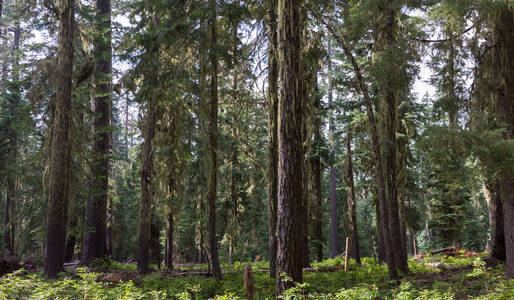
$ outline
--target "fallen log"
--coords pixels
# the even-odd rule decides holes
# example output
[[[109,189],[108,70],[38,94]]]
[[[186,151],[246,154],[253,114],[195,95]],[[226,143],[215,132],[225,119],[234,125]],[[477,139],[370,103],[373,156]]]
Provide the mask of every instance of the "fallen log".
[[[461,245],[456,245],[447,247],[437,250],[431,251],[430,254],[433,255],[438,254],[442,254],[450,256],[457,256],[461,250],[463,250]]]
[[[455,270],[460,268],[453,266],[449,265],[439,262],[435,263],[427,263],[428,266],[446,271],[450,271]]]

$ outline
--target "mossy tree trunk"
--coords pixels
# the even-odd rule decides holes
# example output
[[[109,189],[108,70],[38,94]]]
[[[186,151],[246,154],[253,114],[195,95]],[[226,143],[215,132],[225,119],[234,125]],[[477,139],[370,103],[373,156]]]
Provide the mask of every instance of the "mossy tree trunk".
[[[59,58],[57,63],[56,102],[52,133],[52,150],[50,164],[47,217],[45,260],[43,274],[49,278],[56,278],[62,268],[66,235],[67,217],[69,197],[69,184],[71,144],[70,133],[72,109],[72,81],[73,59],[74,30],[74,0],[59,0],[59,25],[57,54]]]
[[[492,49],[494,58],[493,63],[499,78],[496,88],[496,105],[499,127],[505,129],[504,138],[506,142],[511,141],[514,137],[514,46],[514,8],[506,3],[501,2],[496,4],[498,10],[493,29],[493,41],[494,49]],[[498,180],[499,188],[499,196],[502,202],[504,219],[504,230],[506,253],[506,271],[508,277],[514,278],[514,176],[512,176],[512,165],[501,169]],[[508,155],[512,155],[511,151]]]
[[[158,102],[160,92],[159,88],[155,88],[159,81],[158,76],[159,64],[159,56],[160,46],[158,41],[154,41],[155,44],[149,49],[147,49],[148,63],[145,76],[145,84],[148,85],[146,104],[147,109],[143,133],[144,139],[142,153],[141,178],[141,194],[139,216],[139,230],[136,261],[137,261],[137,271],[141,274],[145,274],[149,273],[150,248],[151,240],[151,225],[152,203],[153,187],[152,189],[153,173],[153,164],[154,158],[153,143],[155,135],[157,118]],[[158,14],[154,12],[152,26],[159,26]]]
[[[88,200],[87,206],[86,219],[87,230],[85,234],[81,260],[81,264],[89,265],[93,259],[105,257],[107,251],[106,239],[107,214],[109,163],[110,128],[111,104],[111,79],[112,59],[111,36],[111,0],[95,0],[95,6],[96,10],[95,21],[94,52],[95,65],[94,76],[94,95],[90,105],[93,116],[92,128],[93,138],[91,174],[91,188],[92,194]]]

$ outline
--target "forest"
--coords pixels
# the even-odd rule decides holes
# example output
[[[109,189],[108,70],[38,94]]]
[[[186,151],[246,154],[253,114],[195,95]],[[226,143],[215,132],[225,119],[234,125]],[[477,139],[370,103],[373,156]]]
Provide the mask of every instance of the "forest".
[[[514,299],[514,0],[0,0],[0,299]]]

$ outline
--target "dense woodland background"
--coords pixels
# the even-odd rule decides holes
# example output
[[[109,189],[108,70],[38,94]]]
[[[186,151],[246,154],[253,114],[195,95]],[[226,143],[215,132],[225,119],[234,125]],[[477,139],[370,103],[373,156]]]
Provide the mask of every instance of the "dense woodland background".
[[[149,273],[149,266],[172,269],[175,262],[207,263],[214,276],[221,279],[220,261],[231,266],[236,261],[269,260],[272,276],[285,271],[296,282],[302,282],[302,269],[312,261],[336,256],[344,251],[346,237],[350,237],[352,258],[371,257],[388,265],[391,278],[408,270],[407,255],[457,244],[474,251],[490,250],[492,256],[505,261],[508,276],[514,276],[514,3],[508,0],[353,0],[339,1],[259,0],[237,1],[134,0],[58,1],[0,0],[0,148],[1,250],[22,257],[30,255],[45,256],[44,273],[55,278],[65,262],[77,260],[86,266],[105,256],[121,261],[136,259],[140,273]],[[431,77],[422,91],[419,78],[420,70]],[[277,293],[292,285],[278,277]]]

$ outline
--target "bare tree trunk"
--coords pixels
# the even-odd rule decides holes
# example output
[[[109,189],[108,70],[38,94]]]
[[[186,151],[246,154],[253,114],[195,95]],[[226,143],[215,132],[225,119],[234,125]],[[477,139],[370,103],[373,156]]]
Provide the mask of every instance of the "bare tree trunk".
[[[44,269],[44,275],[50,278],[56,278],[63,266],[67,219],[67,214],[69,198],[69,183],[71,152],[70,133],[72,108],[71,104],[73,59],[74,25],[74,8],[75,2],[71,0],[59,0],[59,12],[58,55],[59,59],[57,65],[56,100],[55,113],[52,134],[52,149],[50,165],[47,219],[47,230]]]
[[[268,181],[267,187],[268,197],[268,230],[269,238],[270,272],[270,278],[276,278],[277,239],[276,235],[277,217],[278,170],[278,102],[278,75],[277,52],[277,16],[275,11],[277,6],[277,0],[268,0],[269,10],[269,22],[268,29],[270,42],[268,52],[269,61],[268,72],[268,165],[267,169]]]
[[[281,277],[277,277],[276,290],[277,295],[281,294],[296,282],[302,283],[302,235],[300,223],[301,219],[303,195],[302,188],[302,162],[303,158],[302,141],[302,77],[300,56],[301,48],[300,0],[278,0],[279,32],[278,36],[280,76],[279,129],[278,207],[277,216],[277,274],[286,273],[293,281],[286,281]]]
[[[348,190],[347,194],[348,224],[348,231],[346,235],[351,239],[351,257],[355,259],[358,264],[360,264],[360,251],[358,234],[357,219],[357,211],[355,193],[353,171],[352,152],[351,148],[351,144],[352,134],[351,129],[348,129],[346,141],[347,162],[346,163],[346,175],[345,177]]]
[[[217,190],[217,182],[218,164],[217,160],[218,140],[217,132],[218,124],[218,89],[217,85],[218,67],[218,62],[216,53],[217,43],[217,32],[216,28],[217,24],[217,9],[216,0],[209,0],[210,9],[210,34],[211,52],[209,55],[211,66],[210,99],[208,117],[209,122],[208,129],[208,149],[207,153],[209,170],[207,199],[209,215],[208,229],[209,233],[209,245],[214,278],[218,280],[222,279],[221,269],[220,267],[216,234],[216,212]]]

